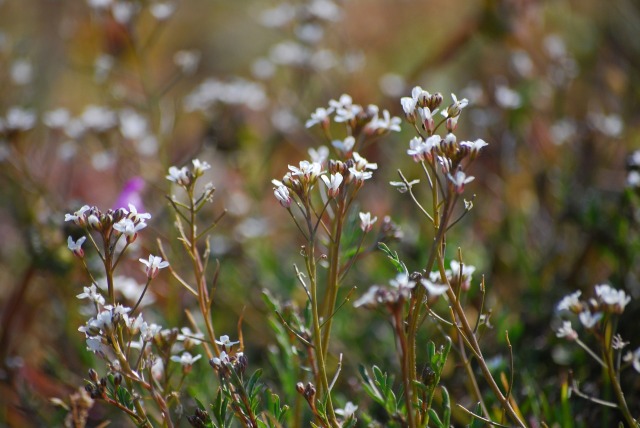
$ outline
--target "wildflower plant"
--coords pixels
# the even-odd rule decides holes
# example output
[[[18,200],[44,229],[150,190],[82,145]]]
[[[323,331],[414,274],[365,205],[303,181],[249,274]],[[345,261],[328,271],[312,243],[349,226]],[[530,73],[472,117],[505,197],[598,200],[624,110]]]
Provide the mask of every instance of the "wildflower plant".
[[[556,336],[561,339],[575,343],[587,353],[603,370],[612,387],[615,399],[615,403],[586,393],[579,388],[577,380],[571,379],[570,390],[580,397],[601,406],[618,409],[629,427],[638,427],[640,423],[631,413],[620,380],[622,371],[632,368],[640,373],[640,365],[639,360],[640,348],[635,351],[623,351],[629,345],[617,331],[619,320],[631,298],[623,290],[617,289],[608,284],[600,284],[594,286],[594,297],[587,299],[581,299],[582,292],[578,291],[564,297],[557,305],[556,310],[562,318],[562,323],[556,330]],[[578,320],[576,324],[582,326],[583,334],[578,333],[573,327],[576,316]],[[585,341],[588,336],[598,347],[594,350]]]

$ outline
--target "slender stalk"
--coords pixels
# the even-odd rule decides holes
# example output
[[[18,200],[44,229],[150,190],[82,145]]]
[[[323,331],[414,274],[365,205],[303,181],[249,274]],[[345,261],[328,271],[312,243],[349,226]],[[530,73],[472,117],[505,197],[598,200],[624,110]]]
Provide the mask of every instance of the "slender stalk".
[[[400,348],[400,359],[402,376],[405,393],[405,401],[408,427],[412,428],[416,427],[414,418],[413,399],[413,390],[410,375],[411,368],[409,365],[407,339],[404,330],[404,324],[402,307],[404,302],[401,302],[398,307],[393,309],[394,313],[394,325]]]
[[[611,322],[606,322],[603,351],[603,360],[605,361],[607,373],[610,379],[618,404],[619,409],[623,415],[626,422],[630,427],[638,427],[638,423],[633,417],[628,407],[619,381],[618,374],[615,369],[612,345],[613,328]]]

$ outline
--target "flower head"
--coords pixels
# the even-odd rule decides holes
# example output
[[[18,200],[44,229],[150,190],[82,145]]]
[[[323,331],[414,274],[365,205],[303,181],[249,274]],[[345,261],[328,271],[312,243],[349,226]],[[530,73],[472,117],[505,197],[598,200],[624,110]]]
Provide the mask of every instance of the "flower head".
[[[163,261],[161,257],[152,255],[149,255],[148,261],[142,258],[138,260],[147,267],[145,269],[148,279],[154,279],[157,275],[160,269],[166,268],[170,265],[167,261]]]
[[[68,238],[68,247],[77,257],[82,258],[84,257],[84,250],[82,249],[82,245],[86,239],[86,236],[83,236],[78,239],[75,243],[73,239],[70,235]]]
[[[183,186],[187,186],[191,181],[190,172],[186,167],[178,168],[174,166],[171,166],[168,171],[170,174],[165,177],[170,181],[175,182],[175,183]]]
[[[461,170],[457,170],[454,175],[448,174],[448,177],[452,184],[457,194],[461,194],[464,190],[465,184],[469,183],[476,178],[472,176],[468,176]]]
[[[221,335],[218,340],[214,341],[224,349],[230,350],[228,349],[230,349],[235,345],[239,343],[239,341],[231,341],[228,335]]]
[[[377,220],[377,217],[371,217],[371,213],[369,212],[363,213],[365,212],[360,212],[359,215],[361,221],[360,226],[361,230],[365,233],[366,233],[370,232],[373,228],[373,226]]]
[[[340,186],[343,181],[343,176],[339,172],[332,174],[328,178],[325,174],[320,177],[327,187],[328,191],[328,196],[331,198],[335,198],[339,194]]]
[[[292,202],[292,199],[290,195],[289,189],[284,185],[280,185],[274,189],[274,194],[279,203],[285,208],[289,208]]]
[[[583,305],[579,298],[581,296],[581,292],[579,290],[575,292],[566,296],[558,303],[557,308],[558,311],[569,310],[575,313],[581,313]]]
[[[574,341],[578,338],[578,334],[577,333],[572,327],[572,325],[570,321],[563,321],[563,323],[561,327],[557,329],[556,334],[557,338],[565,338],[570,341]]]

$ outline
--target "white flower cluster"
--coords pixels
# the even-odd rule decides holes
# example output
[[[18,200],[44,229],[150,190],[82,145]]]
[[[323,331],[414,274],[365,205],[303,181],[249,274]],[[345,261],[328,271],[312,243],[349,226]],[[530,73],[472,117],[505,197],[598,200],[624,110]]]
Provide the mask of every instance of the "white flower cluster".
[[[92,207],[85,205],[75,212],[65,214],[65,221],[71,221],[81,227],[99,231],[108,231],[112,229],[116,232],[116,239],[124,235],[128,243],[132,243],[136,239],[138,232],[147,226],[145,221],[151,218],[150,213],[139,213],[134,205],[128,204],[129,210],[122,208],[115,210],[109,209],[106,213],[102,213],[96,206]],[[82,256],[82,250],[81,246],[86,238],[83,237],[74,242],[73,237],[68,237],[68,248],[78,256]]]
[[[166,179],[179,185],[185,187],[189,186],[193,181],[193,180],[202,176],[204,173],[212,167],[207,162],[203,162],[198,159],[192,159],[193,169],[189,170],[186,166],[179,168],[175,166],[170,166]]]
[[[208,112],[212,107],[218,103],[231,105],[235,106],[242,105],[254,110],[262,110],[266,105],[268,99],[264,88],[261,84],[243,79],[237,79],[227,82],[212,78],[209,78],[203,82],[188,95],[186,97],[184,101],[185,110],[189,112],[197,111]]]
[[[344,123],[353,129],[361,126],[364,130],[365,135],[382,135],[392,131],[399,132],[400,128],[401,119],[397,117],[392,117],[388,110],[383,110],[381,114],[379,107],[375,105],[368,105],[366,108],[361,105],[353,103],[352,97],[347,94],[343,94],[338,100],[329,100],[329,107],[320,107],[314,111],[304,125],[309,128],[317,124],[328,128],[333,114],[333,120],[337,123]],[[345,153],[349,153],[355,141],[347,140],[340,142],[339,140],[333,143],[339,150]]]
[[[411,97],[401,97],[401,104],[407,120],[418,129],[419,136],[412,138],[409,143],[408,155],[412,157],[415,162],[428,162],[434,165],[438,164],[442,173],[446,176],[457,193],[462,193],[466,184],[472,181],[474,177],[465,175],[461,162],[468,156],[472,161],[476,158],[482,148],[488,145],[484,140],[466,141],[458,142],[454,132],[457,127],[458,121],[462,111],[469,103],[467,99],[458,100],[455,94],[451,94],[453,102],[445,109],[440,110],[440,106],[443,101],[442,95],[438,93],[432,94],[418,86],[412,89]],[[447,133],[444,138],[435,133],[444,121]],[[438,111],[443,118],[440,123],[435,123]],[[425,131],[426,135],[421,134]]]
[[[561,299],[556,308],[560,312],[571,312],[577,315],[581,325],[587,329],[595,329],[605,314],[622,314],[626,306],[632,298],[622,290],[616,289],[607,284],[601,284],[594,287],[594,297],[587,300],[581,300],[581,291],[577,291],[568,295]],[[561,338],[565,338],[569,340],[574,340],[578,337],[570,321],[565,320],[560,328],[556,331],[556,335]]]
[[[358,307],[375,308],[381,305],[392,305],[403,302],[409,299],[412,291],[418,283],[411,278],[407,273],[400,273],[393,279],[389,281],[389,287],[384,287],[376,285],[369,288],[367,292],[354,303],[354,307]],[[425,288],[430,296],[439,296],[445,293],[450,287],[446,284],[442,284],[436,276],[436,271],[429,279],[423,277],[417,282]]]
[[[142,11],[141,2],[129,0],[87,0],[87,4],[96,12],[103,13],[110,13],[115,21],[123,25],[128,24]],[[176,10],[176,4],[172,1],[156,1],[149,4],[149,12],[157,21],[164,21],[170,18]]]

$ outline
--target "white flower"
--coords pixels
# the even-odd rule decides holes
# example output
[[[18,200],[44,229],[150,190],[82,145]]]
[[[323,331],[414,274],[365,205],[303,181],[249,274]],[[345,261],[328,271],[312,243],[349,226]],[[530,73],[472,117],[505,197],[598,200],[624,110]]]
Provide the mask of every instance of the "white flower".
[[[408,117],[414,115],[416,108],[417,103],[417,99],[412,97],[402,97],[400,100],[403,110]]]
[[[120,132],[124,138],[132,140],[139,140],[147,135],[148,128],[147,119],[134,110],[129,108],[123,110],[119,112],[120,128]]]
[[[377,116],[373,119],[367,124],[366,129],[372,133],[382,134],[381,133],[392,131],[400,132],[401,128],[400,127],[401,119],[398,117],[391,117],[388,110],[383,110],[383,117],[381,118]]]
[[[90,209],[89,205],[84,205],[77,211],[72,214],[65,214],[65,222],[68,221],[73,221],[76,225],[83,226],[87,223],[87,219],[84,213]]]
[[[321,165],[324,165],[329,155],[329,148],[323,145],[317,148],[319,149],[309,148],[308,153],[312,162],[317,163]]]
[[[322,168],[321,164],[315,162],[311,162],[304,160],[299,162],[299,167],[297,167],[290,165],[288,167],[291,172],[291,174],[312,183],[316,180],[320,173]]]
[[[588,329],[593,328],[602,317],[602,313],[596,312],[598,313],[593,314],[588,310],[583,310],[579,315],[579,319],[583,326]]]
[[[70,114],[68,110],[64,108],[59,108],[54,110],[46,112],[43,117],[44,124],[50,128],[55,129],[61,129],[65,127],[69,123],[70,119]]]
[[[315,110],[311,115],[310,119],[306,121],[305,125],[306,129],[311,127],[318,123],[324,126],[328,125],[330,119],[329,116],[332,111],[321,107]]]
[[[416,285],[415,281],[410,280],[409,275],[405,273],[399,273],[394,279],[390,280],[389,284],[394,288],[403,289],[413,289]]]
[[[143,221],[135,222],[128,218],[124,218],[118,222],[113,225],[113,229],[125,235],[128,239],[133,240],[136,236],[138,232],[146,227],[148,225]]]
[[[340,152],[344,155],[346,155],[352,151],[355,144],[355,138],[352,136],[347,136],[344,140],[340,141],[341,140],[336,140],[332,141],[332,146],[334,147]]]
[[[449,106],[447,110],[443,110],[441,114],[447,118],[451,118],[459,116],[461,112],[461,110],[465,108],[470,102],[465,98],[458,100],[455,94],[452,93],[451,96],[453,100],[453,104]]]
[[[228,335],[221,335],[218,340],[214,341],[217,342],[215,343],[227,349],[229,349],[234,346],[234,345],[239,343],[239,341],[230,341],[230,339]]]
[[[219,356],[220,357],[213,357],[210,362],[214,365],[219,367],[230,362],[230,359],[228,355],[225,351],[222,351]]]
[[[617,312],[621,313],[632,298],[626,294],[623,290],[618,290],[613,288],[607,284],[595,285],[595,292],[597,297],[606,305],[612,306]]]
[[[118,119],[116,113],[102,106],[90,105],[86,107],[81,116],[82,122],[86,128],[98,132],[104,132],[116,126]]]
[[[469,141],[464,141],[459,144],[463,147],[464,147],[468,148],[472,157],[475,157],[479,152],[482,148],[488,145],[485,141],[481,139],[478,139],[473,142]]]
[[[397,188],[397,190],[401,193],[405,193],[411,189],[413,185],[417,184],[421,181],[418,179],[406,183],[402,181],[396,182],[398,181],[392,181],[388,183],[393,187]]]
[[[563,321],[563,325],[556,331],[556,336],[559,338],[565,338],[570,341],[573,341],[577,339],[578,335],[576,331],[572,328],[572,325],[570,321]]]
[[[129,203],[128,206],[129,210],[127,215],[127,219],[128,218],[135,222],[142,221],[146,220],[151,218],[151,215],[148,213],[138,213],[136,208],[133,204]]]
[[[350,417],[355,413],[358,408],[358,406],[349,401],[345,405],[344,409],[337,409],[336,408],[335,413],[342,417],[346,419]]]
[[[175,166],[171,166],[168,171],[170,173],[166,177],[168,180],[176,183],[180,185],[187,186],[190,182],[190,174],[189,170],[185,167],[179,169]]]
[[[163,21],[168,19],[175,12],[176,6],[173,2],[160,2],[159,3],[155,3],[151,5],[150,9],[150,13],[159,21]]]
[[[640,348],[639,348],[633,353],[632,360],[632,364],[635,370],[639,372],[640,372]]]
[[[359,215],[361,221],[360,226],[361,230],[366,233],[370,232],[372,229],[374,224],[377,220],[377,217],[375,217],[371,218],[371,213],[369,212],[363,213],[365,212],[360,212]]]
[[[420,282],[426,289],[431,296],[439,296],[445,294],[449,289],[449,284],[443,284],[436,282],[423,278]]]
[[[460,281],[460,287],[465,291],[469,289],[471,284],[471,279],[472,275],[475,271],[476,267],[469,265],[462,265],[456,260],[452,260],[450,264],[451,269],[450,274],[450,282],[457,285]]]
[[[460,194],[464,191],[464,186],[476,178],[472,176],[468,176],[461,170],[457,170],[455,175],[448,174],[448,178],[453,184],[455,191]]]
[[[342,94],[339,99],[338,101],[332,99],[329,102],[330,109],[335,110],[335,109],[344,108],[350,107],[353,103],[352,97],[350,95],[346,94]]]
[[[435,130],[435,122],[433,118],[433,114],[438,111],[436,109],[432,112],[429,107],[418,107],[417,110],[419,116],[422,124],[425,130],[431,133]]]
[[[145,271],[148,279],[152,279],[156,277],[160,269],[166,268],[170,265],[167,261],[163,261],[161,257],[152,255],[149,255],[149,259],[147,260],[141,258],[138,260],[146,266]]]
[[[192,356],[189,352],[182,352],[184,353],[180,356],[175,355],[170,357],[171,361],[172,361],[180,363],[183,367],[188,367],[192,366],[195,362],[201,358],[201,355]]]
[[[366,293],[354,302],[354,307],[359,307],[363,306],[369,308],[377,306],[380,302],[381,304],[383,300],[384,289],[378,286],[374,285],[369,288]]]
[[[557,306],[557,310],[560,311],[565,310],[580,311],[582,307],[582,304],[579,299],[581,295],[581,291],[579,290],[575,292],[566,296],[559,302]]]
[[[70,236],[68,236],[68,247],[70,251],[71,251],[77,256],[81,258],[84,256],[84,252],[82,248],[82,244],[86,241],[86,236],[81,236],[78,240],[74,242],[73,238]]]
[[[11,107],[7,113],[5,120],[4,127],[9,130],[20,131],[26,131],[34,127],[36,121],[36,117],[35,113],[29,110],[18,107]]]
[[[174,53],[173,59],[174,63],[178,66],[183,74],[188,75],[195,73],[200,62],[201,57],[201,53],[197,51],[182,50]]]
[[[206,161],[202,162],[198,159],[194,159],[192,160],[193,168],[193,176],[198,177],[202,176],[202,175],[205,171],[210,169],[212,167]]]
[[[339,193],[340,186],[343,181],[343,176],[338,172],[334,174],[331,174],[329,179],[325,174],[320,177],[327,187],[328,191],[328,196],[331,198],[335,198]]]
[[[276,198],[283,207],[288,208],[289,208],[292,202],[292,199],[290,195],[289,189],[285,186],[281,185],[275,188],[274,189],[274,194]]]
[[[372,172],[368,171],[360,171],[353,167],[350,167],[349,170],[350,173],[349,178],[349,182],[354,179],[356,183],[361,184],[366,180],[372,178]]]
[[[376,170],[378,167],[377,163],[369,163],[364,157],[360,156],[357,152],[353,152],[352,157],[352,159],[354,163],[354,168],[357,170],[362,171],[366,169],[372,170]]]
[[[185,349],[189,349],[197,345],[201,344],[204,338],[204,333],[197,333],[193,332],[187,327],[181,328],[181,334],[177,335],[177,340],[182,341],[184,345]]]
[[[75,296],[79,299],[83,299],[87,298],[97,304],[104,305],[105,301],[104,297],[98,292],[95,284],[93,284],[89,287],[83,287],[84,292]]]

